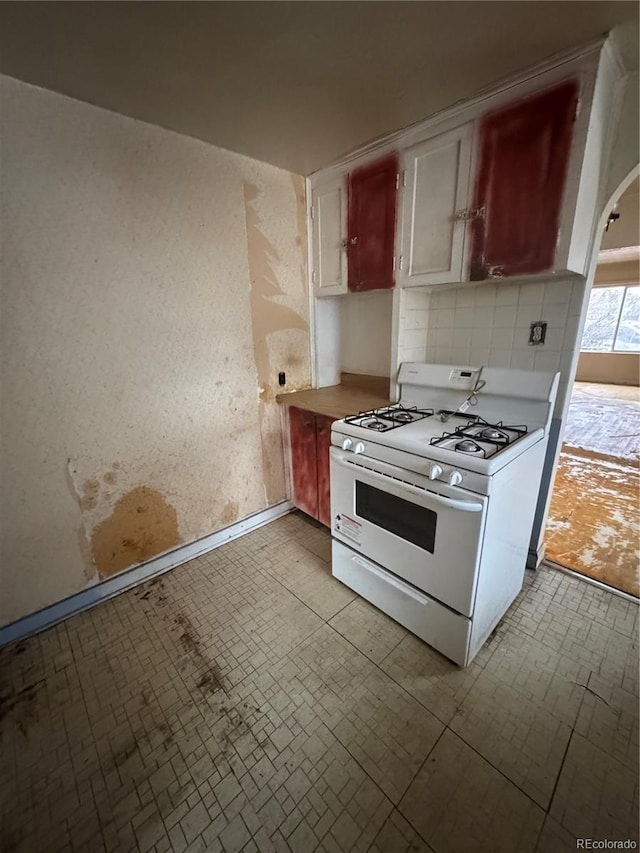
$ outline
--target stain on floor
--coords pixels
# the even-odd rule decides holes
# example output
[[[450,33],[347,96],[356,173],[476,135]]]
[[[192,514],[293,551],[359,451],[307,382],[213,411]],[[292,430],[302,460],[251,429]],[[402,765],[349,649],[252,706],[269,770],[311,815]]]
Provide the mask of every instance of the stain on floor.
[[[637,597],[640,593],[638,518],[640,491],[639,449],[640,445],[640,406],[637,389],[618,386],[576,383],[571,403],[565,439],[557,471],[547,527],[547,555],[550,559],[579,572]]]
[[[0,649],[0,692],[7,712],[0,716],[0,849],[4,853],[222,851],[324,851],[394,853],[407,850],[546,853],[576,849],[576,838],[632,838],[637,846],[638,754],[637,606],[550,568],[527,574],[525,587],[491,641],[471,667],[462,671],[330,577],[330,531],[294,512],[26,640]],[[212,671],[224,688],[198,683]]]

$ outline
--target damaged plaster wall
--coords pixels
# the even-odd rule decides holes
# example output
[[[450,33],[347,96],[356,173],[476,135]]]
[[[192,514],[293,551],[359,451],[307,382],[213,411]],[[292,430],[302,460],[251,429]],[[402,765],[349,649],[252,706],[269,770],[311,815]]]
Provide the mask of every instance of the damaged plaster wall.
[[[209,534],[286,497],[279,409],[274,400],[278,370],[287,372],[287,389],[309,386],[310,376],[303,179],[262,163],[3,77],[2,84],[2,177],[4,201],[1,334],[2,428],[2,541],[0,576],[0,625],[15,620],[168,549]]]

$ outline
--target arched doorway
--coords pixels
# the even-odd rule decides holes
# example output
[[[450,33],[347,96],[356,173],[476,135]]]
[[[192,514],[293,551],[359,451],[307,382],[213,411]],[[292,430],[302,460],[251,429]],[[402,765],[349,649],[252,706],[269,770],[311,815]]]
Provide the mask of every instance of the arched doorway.
[[[640,593],[638,524],[640,477],[640,291],[639,272],[640,258],[638,212],[640,205],[638,167],[622,183],[605,209],[600,225],[602,238],[593,287],[585,299],[588,304],[582,335],[582,343],[554,483],[545,535],[547,560],[637,598]],[[605,230],[611,212],[619,202],[618,219],[610,220],[610,230]]]

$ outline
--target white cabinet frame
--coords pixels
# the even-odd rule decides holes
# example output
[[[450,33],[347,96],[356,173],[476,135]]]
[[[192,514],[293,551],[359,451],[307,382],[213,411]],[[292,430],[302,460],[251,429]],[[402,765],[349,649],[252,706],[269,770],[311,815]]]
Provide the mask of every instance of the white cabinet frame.
[[[402,287],[464,282],[466,231],[471,214],[469,210],[470,182],[474,122],[469,122],[459,127],[426,140],[402,153],[402,196],[400,206],[401,213],[397,240],[400,250],[397,265],[397,284]]]
[[[311,276],[314,294],[318,297],[343,294],[347,292],[347,255],[344,243],[346,238],[347,202],[346,176],[341,174],[323,181],[313,187],[311,198],[312,262]]]

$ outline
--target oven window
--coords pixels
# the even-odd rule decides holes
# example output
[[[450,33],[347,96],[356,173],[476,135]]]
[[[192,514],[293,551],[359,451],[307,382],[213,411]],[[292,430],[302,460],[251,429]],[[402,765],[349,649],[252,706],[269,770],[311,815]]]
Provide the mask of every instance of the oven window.
[[[434,550],[437,516],[435,512],[356,480],[356,515],[404,539],[433,554]]]

